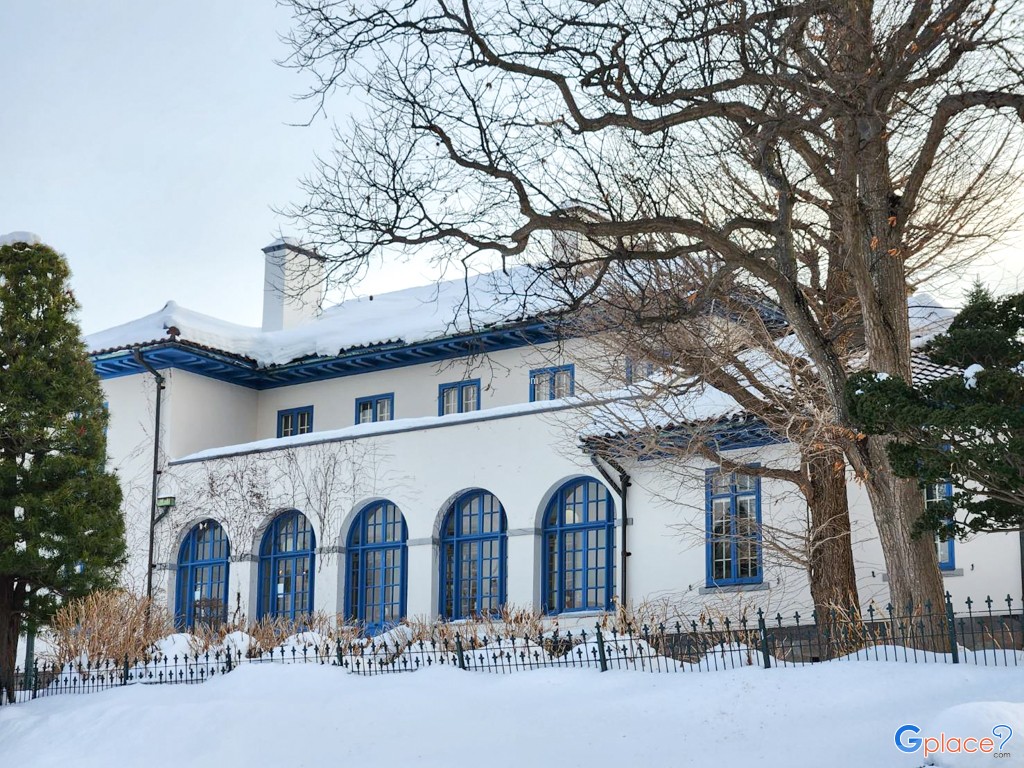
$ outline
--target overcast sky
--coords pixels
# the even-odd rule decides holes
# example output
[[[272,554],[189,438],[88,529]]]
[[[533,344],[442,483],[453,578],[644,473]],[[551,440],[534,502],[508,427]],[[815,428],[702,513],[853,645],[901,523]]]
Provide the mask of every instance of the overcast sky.
[[[0,21],[0,232],[30,230],[68,256],[86,333],[157,311],[170,298],[192,309],[249,325],[259,325],[262,302],[262,248],[288,226],[272,209],[302,200],[297,181],[312,169],[314,154],[331,148],[330,125],[322,120],[309,127],[290,126],[310,117],[309,106],[293,99],[306,83],[302,76],[274,64],[288,52],[277,36],[289,29],[290,15],[271,0],[180,0],[160,3],[105,0],[1,0]],[[1024,289],[1024,247],[1017,245],[996,254],[963,278],[968,283],[976,272],[1007,290]],[[423,266],[377,273],[358,292],[373,292],[425,282],[429,271]],[[960,297],[964,284],[953,282],[940,291],[947,300]],[[344,122],[346,105],[335,97],[331,118]]]
[[[277,36],[289,29],[290,15],[271,0],[182,0],[161,3],[106,0],[2,0],[0,8],[0,232],[29,230],[68,256],[86,333],[157,311],[169,298],[193,309],[250,325],[259,325],[262,303],[263,248],[289,224],[271,210],[302,199],[297,181],[313,167],[314,153],[330,149],[330,125],[322,120],[307,128],[288,125],[309,119],[310,107],[292,98],[307,84],[301,75],[274,64],[288,52]],[[422,283],[425,270],[379,275],[362,289],[378,293],[387,287]],[[335,100],[333,118],[344,122],[344,104]]]

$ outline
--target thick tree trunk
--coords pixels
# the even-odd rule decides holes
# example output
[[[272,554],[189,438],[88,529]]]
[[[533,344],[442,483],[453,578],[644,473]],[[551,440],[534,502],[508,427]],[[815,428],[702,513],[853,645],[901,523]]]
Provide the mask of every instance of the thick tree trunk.
[[[15,699],[15,677],[17,642],[20,631],[21,616],[20,611],[16,610],[15,601],[16,584],[13,578],[8,576],[0,576],[0,702],[6,695],[8,702],[13,703]]]
[[[869,437],[867,449],[874,469],[867,478],[866,488],[871,501],[888,575],[891,600],[895,615],[921,617],[932,614],[932,621],[926,621],[922,646],[935,650],[948,650],[948,640],[941,626],[944,615],[944,590],[933,537],[927,534],[913,535],[917,523],[924,511],[924,497],[915,480],[897,477],[890,468],[885,450],[888,437]]]
[[[809,573],[810,589],[819,625],[828,625],[834,612],[846,612],[859,606],[859,600],[851,541],[851,527],[847,494],[845,457],[840,451],[829,451],[806,460],[804,470],[807,474],[809,491],[807,498],[810,515],[809,548]]]

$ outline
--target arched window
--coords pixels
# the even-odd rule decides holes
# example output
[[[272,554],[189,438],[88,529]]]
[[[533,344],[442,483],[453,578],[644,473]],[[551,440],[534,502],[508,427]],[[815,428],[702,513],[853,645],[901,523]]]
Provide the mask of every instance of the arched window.
[[[564,484],[554,495],[545,513],[543,529],[544,551],[543,592],[545,613],[591,610],[609,610],[612,606],[614,566],[613,559],[614,508],[607,489],[600,482],[584,478]]]
[[[346,553],[347,565],[346,614],[349,620],[361,623],[368,632],[375,632],[402,619],[405,615],[407,586],[405,577],[407,557],[407,527],[403,516],[395,505],[385,500],[371,504],[362,510],[354,522],[349,533]]]
[[[225,621],[227,612],[227,590],[229,563],[229,541],[223,529],[217,522],[208,519],[198,523],[187,534],[180,548],[178,559],[175,619],[176,626],[181,629],[189,629],[199,625],[216,626]]]
[[[315,537],[308,519],[296,509],[278,515],[267,529],[261,542],[259,564],[259,590],[257,612],[258,618],[268,617],[294,620],[312,611],[313,602]]]
[[[442,523],[440,547],[440,615],[450,620],[497,613],[505,601],[506,585],[506,553],[507,525],[505,512],[496,497],[486,491],[476,490],[463,494],[452,504]]]

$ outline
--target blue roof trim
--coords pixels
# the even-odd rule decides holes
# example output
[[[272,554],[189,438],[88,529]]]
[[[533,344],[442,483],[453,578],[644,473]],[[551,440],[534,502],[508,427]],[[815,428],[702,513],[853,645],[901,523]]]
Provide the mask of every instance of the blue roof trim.
[[[628,458],[643,461],[671,458],[674,454],[673,446],[683,447],[697,437],[718,452],[762,447],[788,443],[787,438],[774,432],[762,421],[752,416],[736,418],[724,418],[714,422],[703,423],[696,432],[693,427],[673,425],[657,430],[660,434],[658,440],[665,446],[664,450],[647,448],[643,440],[624,432],[596,437],[585,438],[584,442],[591,451],[618,459]]]
[[[554,325],[546,322],[534,322],[412,344],[396,342],[344,352],[335,357],[312,357],[277,366],[260,367],[252,360],[181,341],[170,340],[138,345],[145,359],[156,370],[174,368],[253,389],[262,390],[297,384],[332,379],[372,371],[380,371],[412,365],[516,348],[555,340],[560,337]],[[111,379],[145,372],[128,348],[89,356],[100,379]]]

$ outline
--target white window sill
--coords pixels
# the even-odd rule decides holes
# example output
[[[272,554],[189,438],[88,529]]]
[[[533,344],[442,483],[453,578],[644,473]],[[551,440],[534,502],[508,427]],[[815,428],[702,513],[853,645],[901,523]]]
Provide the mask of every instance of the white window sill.
[[[755,584],[731,584],[699,588],[698,594],[703,595],[765,591],[770,589],[770,582],[763,582]]]
[[[964,576],[964,570],[961,568],[955,568],[957,569],[941,570],[940,568],[940,572],[943,577],[959,577]]]

